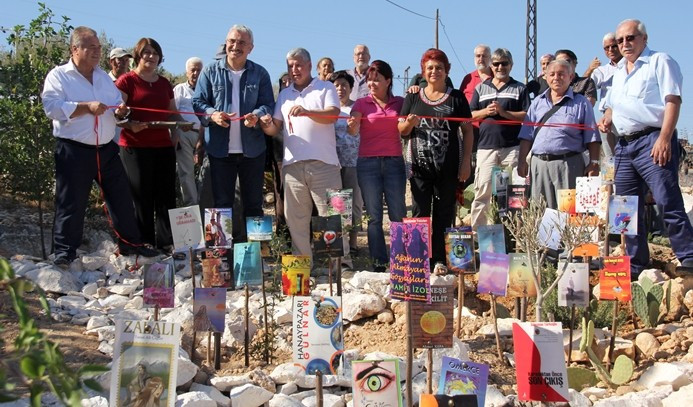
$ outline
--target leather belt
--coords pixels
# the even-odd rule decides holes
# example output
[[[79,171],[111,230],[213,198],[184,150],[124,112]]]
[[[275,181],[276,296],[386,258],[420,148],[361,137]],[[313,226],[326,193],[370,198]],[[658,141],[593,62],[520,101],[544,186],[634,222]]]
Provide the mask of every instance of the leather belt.
[[[561,154],[533,154],[533,157],[535,157],[544,161],[551,161],[563,159],[571,157],[579,154],[583,154],[580,152],[567,152],[569,153]]]
[[[655,131],[657,131],[661,130],[661,128],[653,127],[648,126],[642,130],[633,133],[622,135],[621,134],[621,138],[622,138],[628,142],[631,142],[640,138],[646,135],[648,135]]]

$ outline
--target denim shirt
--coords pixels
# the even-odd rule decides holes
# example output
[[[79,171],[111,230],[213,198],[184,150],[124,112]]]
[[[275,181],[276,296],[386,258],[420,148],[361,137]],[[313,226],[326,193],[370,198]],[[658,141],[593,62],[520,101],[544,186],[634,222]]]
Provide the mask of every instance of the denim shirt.
[[[210,114],[216,111],[231,112],[232,84],[230,70],[224,58],[205,66],[198,79],[193,98],[193,105],[195,112]],[[240,115],[253,113],[260,117],[267,114],[272,114],[274,109],[274,98],[271,80],[267,71],[261,66],[247,59],[244,71],[240,80]],[[208,130],[205,134],[205,146],[207,153],[216,158],[222,158],[228,156],[229,129],[220,126],[205,117],[201,121],[204,126],[208,126]],[[249,128],[241,124],[241,139],[244,157],[255,158],[265,153],[266,145],[264,134],[259,125],[259,120],[255,127]]]

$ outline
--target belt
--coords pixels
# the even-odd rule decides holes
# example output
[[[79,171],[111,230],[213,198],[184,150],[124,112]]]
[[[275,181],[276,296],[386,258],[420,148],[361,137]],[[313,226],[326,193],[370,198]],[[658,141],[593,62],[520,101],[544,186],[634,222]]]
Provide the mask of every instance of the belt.
[[[653,127],[648,126],[642,130],[628,134],[622,135],[621,136],[625,141],[630,142],[631,142],[640,138],[646,135],[648,135],[655,131],[657,131],[661,130],[661,128]]]
[[[57,140],[71,145],[83,148],[91,149],[95,149],[98,147],[103,147],[110,143],[111,141],[108,142],[97,146],[97,145],[83,143],[70,139],[59,137],[57,137]]]
[[[545,161],[551,161],[563,159],[571,157],[576,155],[583,154],[580,152],[567,152],[569,153],[561,154],[533,154],[532,156],[542,160]]]

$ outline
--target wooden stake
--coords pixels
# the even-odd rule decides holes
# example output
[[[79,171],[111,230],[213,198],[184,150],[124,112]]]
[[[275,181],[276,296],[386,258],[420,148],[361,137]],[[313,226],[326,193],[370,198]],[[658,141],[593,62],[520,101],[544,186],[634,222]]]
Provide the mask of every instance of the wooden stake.
[[[211,367],[211,361],[212,355],[211,344],[212,332],[210,331],[208,331],[207,344],[207,365]]]
[[[262,283],[261,287],[263,300],[264,318],[264,355],[265,362],[269,364],[269,357],[270,359],[269,350],[269,334],[268,329],[269,325],[268,316],[268,306],[267,302],[265,285],[264,264],[264,258],[261,258],[262,276]]]
[[[322,371],[318,370],[317,369],[315,373],[316,379],[316,401],[317,407],[323,407],[324,402],[323,401],[323,376]]]
[[[192,286],[193,290],[196,287],[195,278],[194,259],[193,258],[193,249],[191,246],[189,249],[189,262],[191,270],[192,282]]]
[[[192,340],[190,352],[190,359],[194,364],[194,354],[196,343],[196,335],[197,333],[193,326]]]
[[[429,348],[428,350],[427,348],[427,367],[426,365],[427,373],[427,393],[429,394],[433,394],[432,385],[433,377],[432,379],[433,369],[433,349]]]
[[[462,312],[464,305],[464,293],[465,289],[464,282],[464,273],[461,271],[458,275],[458,306],[457,325],[457,329],[456,336],[461,340],[461,323],[462,319],[461,318]]]
[[[328,281],[330,293],[330,296],[333,296],[332,277],[332,258],[330,257],[328,257]]]
[[[244,358],[245,367],[249,367],[249,288],[247,282],[245,285],[245,308],[244,345]]]
[[[491,294],[491,308],[492,316],[494,324],[494,330],[496,342],[497,354],[502,363],[503,359],[501,348],[500,339],[497,322],[496,311],[496,299],[494,294]]]
[[[342,257],[340,256],[338,257],[337,258],[337,273],[336,278],[337,292],[337,296],[342,296]]]
[[[220,370],[221,368],[221,360],[220,349],[222,333],[220,332],[215,332],[213,333],[214,339],[214,369],[216,370]]]
[[[412,308],[410,302],[406,301],[407,306],[406,309],[407,335],[407,349],[406,382],[406,393],[407,407],[413,407],[413,388],[412,384],[413,374],[413,339],[412,316]]]
[[[610,368],[613,356],[615,345],[615,341],[617,325],[617,318],[619,306],[619,302],[616,300],[614,303],[614,309],[612,321],[611,335],[610,343],[608,351],[608,358],[606,368],[608,372]]]
[[[521,322],[526,322],[527,318],[527,308],[528,298],[526,297],[521,297],[521,313],[520,318]]]
[[[156,304],[154,310],[154,321],[159,321],[159,306],[160,305]]]
[[[572,352],[573,332],[575,325],[576,308],[575,304],[571,304],[571,318],[569,328],[569,339],[568,360],[568,364],[569,366],[571,362]]]
[[[516,319],[520,319],[521,317],[521,297],[516,297],[514,301],[514,316]]]

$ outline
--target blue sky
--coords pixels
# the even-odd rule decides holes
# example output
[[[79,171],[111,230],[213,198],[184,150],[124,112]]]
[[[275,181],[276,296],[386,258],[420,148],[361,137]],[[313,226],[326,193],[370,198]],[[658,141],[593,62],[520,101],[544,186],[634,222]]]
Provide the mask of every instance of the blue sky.
[[[199,56],[205,61],[210,61],[218,45],[224,41],[227,30],[233,24],[245,24],[254,31],[255,46],[250,58],[264,66],[275,81],[286,68],[284,58],[289,49],[300,46],[309,50],[315,64],[321,56],[330,56],[339,70],[353,67],[352,54],[355,43],[368,44],[373,59],[381,59],[390,63],[396,75],[404,76],[404,69],[411,67],[409,77],[418,72],[421,54],[434,44],[434,9],[439,8],[443,27],[439,31],[439,47],[448,54],[452,64],[451,78],[457,86],[464,75],[473,69],[472,50],[477,43],[485,43],[493,48],[504,47],[512,51],[515,63],[512,74],[517,80],[524,80],[526,0],[489,0],[473,2],[457,0],[424,2],[400,0],[394,2],[417,13],[431,17],[425,18],[408,12],[384,0],[320,1],[307,0],[290,3],[282,1],[234,1],[122,0],[115,2],[84,0],[43,0],[56,14],[70,16],[72,25],[87,25],[99,32],[104,31],[119,46],[131,48],[140,37],[153,37],[161,44],[165,56],[164,67],[174,73],[183,73],[185,60],[191,56]],[[693,33],[690,20],[693,7],[687,0],[658,2],[643,0],[585,0],[576,2],[537,0],[538,55],[564,48],[572,49],[578,56],[578,72],[582,74],[593,57],[606,61],[601,45],[602,36],[625,18],[640,18],[647,26],[650,48],[667,52],[679,62],[684,76],[684,100],[678,127],[693,134],[693,103],[686,97],[693,92],[693,54],[687,41]],[[35,0],[12,0],[12,7],[4,7],[0,19],[0,26],[5,27],[28,23],[39,11]],[[396,79],[393,90],[401,94],[403,84]],[[5,35],[1,34],[1,45],[6,46]]]

